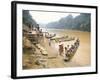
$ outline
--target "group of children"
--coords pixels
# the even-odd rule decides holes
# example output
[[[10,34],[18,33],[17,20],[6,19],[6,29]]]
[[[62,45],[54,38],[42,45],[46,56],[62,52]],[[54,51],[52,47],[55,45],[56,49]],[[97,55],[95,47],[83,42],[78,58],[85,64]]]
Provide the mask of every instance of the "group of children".
[[[77,50],[80,44],[80,40],[78,38],[74,43],[72,46],[71,44],[71,48],[68,44],[67,47],[63,47],[63,44],[59,45],[59,55],[64,56],[64,60],[70,60]]]

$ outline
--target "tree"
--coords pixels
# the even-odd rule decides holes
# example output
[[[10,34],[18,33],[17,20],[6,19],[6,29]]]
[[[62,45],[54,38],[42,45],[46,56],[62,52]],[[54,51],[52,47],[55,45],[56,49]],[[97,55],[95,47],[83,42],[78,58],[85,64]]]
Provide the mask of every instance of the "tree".
[[[28,10],[23,10],[23,24],[28,25],[26,26],[33,25],[36,27],[37,25],[36,21],[33,19]]]

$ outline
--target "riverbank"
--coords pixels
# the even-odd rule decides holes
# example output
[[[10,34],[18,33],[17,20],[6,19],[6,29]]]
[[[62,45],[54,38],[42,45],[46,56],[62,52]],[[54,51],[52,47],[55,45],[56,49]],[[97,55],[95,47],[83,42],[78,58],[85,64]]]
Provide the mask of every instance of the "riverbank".
[[[26,64],[30,66],[26,69],[33,69],[48,68],[55,68],[70,67],[77,67],[90,66],[91,60],[90,61],[91,57],[90,46],[91,46],[90,41],[90,32],[86,32],[73,30],[66,30],[54,29],[48,30],[50,29],[46,30],[50,33],[54,33],[58,36],[56,37],[59,37],[67,35],[72,37],[79,38],[80,40],[80,45],[77,51],[73,57],[69,62],[64,62],[63,58],[64,60],[64,57],[57,54],[60,52],[58,52],[58,48],[59,44],[54,42],[51,42],[51,45],[49,45],[48,39],[44,38],[41,43],[40,43],[43,48],[47,51],[48,55],[47,57],[44,57],[46,60],[45,64],[47,65],[44,67],[40,65],[36,65],[34,61],[35,61],[35,58],[32,57],[31,61],[30,59],[31,63],[29,64],[26,62],[29,61],[29,60],[32,55],[33,54],[27,55],[29,54],[24,54],[23,57],[23,65]],[[61,43],[65,46],[70,45],[74,43],[74,41],[65,41],[67,42],[63,42]],[[37,50],[38,54],[42,56],[42,57],[44,56],[40,54],[42,53],[39,53],[39,50]]]

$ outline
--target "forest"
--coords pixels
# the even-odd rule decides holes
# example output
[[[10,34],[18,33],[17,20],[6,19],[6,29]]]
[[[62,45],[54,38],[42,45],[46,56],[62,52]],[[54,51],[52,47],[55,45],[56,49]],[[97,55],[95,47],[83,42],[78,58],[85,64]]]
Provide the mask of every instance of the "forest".
[[[27,26],[32,25],[34,25],[36,28],[37,24],[36,21],[33,19],[28,10],[23,10],[23,24]]]

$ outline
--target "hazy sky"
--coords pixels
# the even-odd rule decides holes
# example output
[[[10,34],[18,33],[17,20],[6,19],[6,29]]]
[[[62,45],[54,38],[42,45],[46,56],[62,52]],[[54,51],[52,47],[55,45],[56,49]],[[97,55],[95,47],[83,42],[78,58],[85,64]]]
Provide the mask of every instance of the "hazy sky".
[[[46,24],[50,22],[58,21],[60,19],[69,15],[70,14],[74,17],[80,14],[78,13],[65,13],[51,12],[42,12],[38,11],[40,12],[36,11],[29,11],[33,19],[38,23]]]

